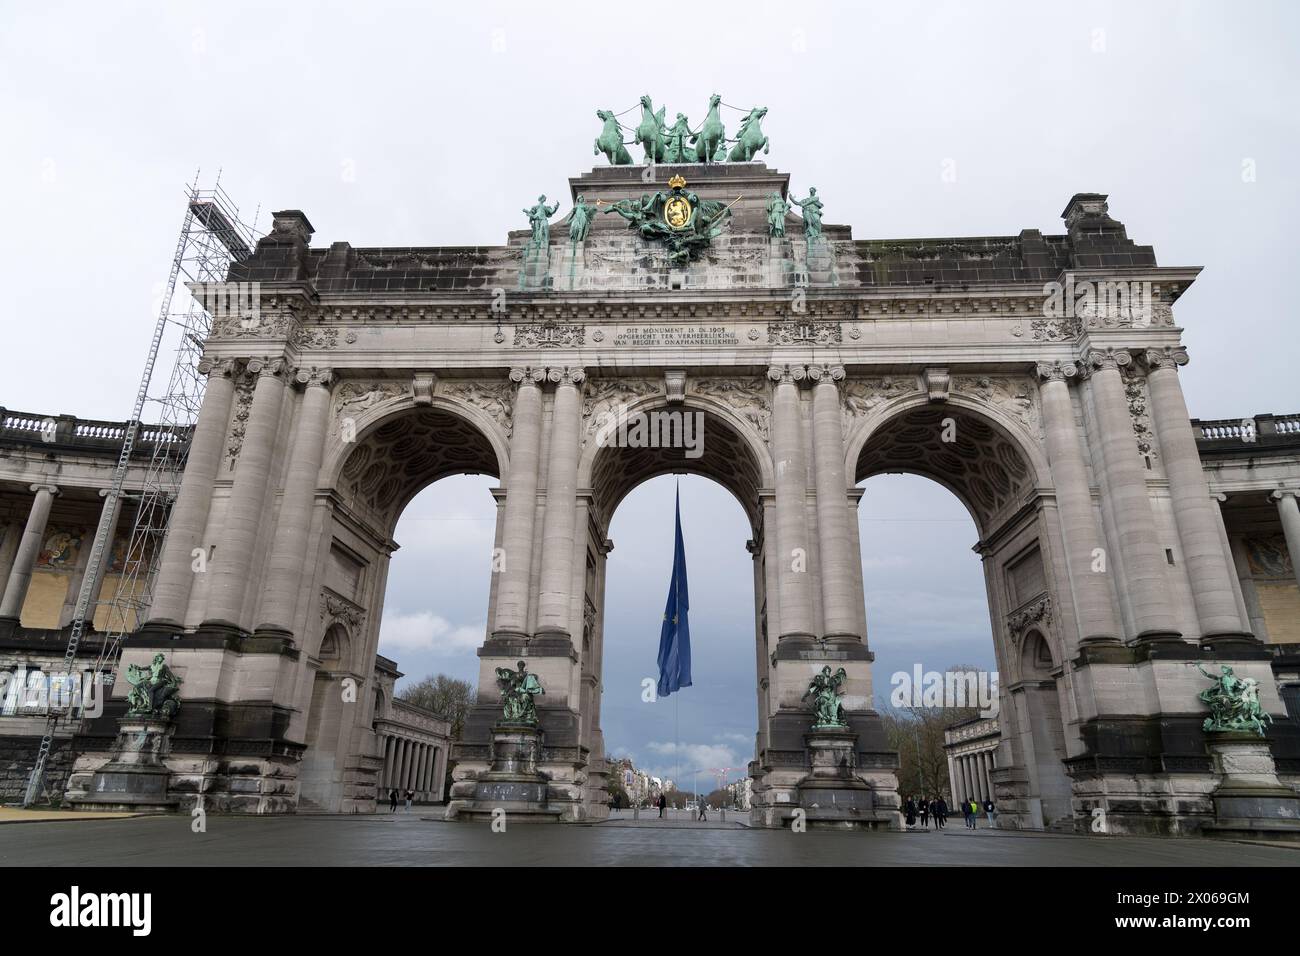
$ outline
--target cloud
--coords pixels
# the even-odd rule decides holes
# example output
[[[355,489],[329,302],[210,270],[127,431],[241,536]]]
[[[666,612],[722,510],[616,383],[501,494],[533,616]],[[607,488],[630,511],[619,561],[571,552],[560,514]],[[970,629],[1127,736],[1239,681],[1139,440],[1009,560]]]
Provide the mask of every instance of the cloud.
[[[653,754],[662,759],[668,758],[670,767],[680,761],[683,773],[693,770],[717,767],[742,767],[747,764],[748,758],[742,760],[731,746],[723,744],[702,744],[661,742],[653,741],[648,743],[648,748]]]
[[[454,626],[446,619],[430,611],[420,611],[408,613],[397,612],[385,614],[381,626],[380,645],[382,650],[397,651],[429,651],[440,654],[458,654],[474,650],[483,643],[485,631],[485,623]]]

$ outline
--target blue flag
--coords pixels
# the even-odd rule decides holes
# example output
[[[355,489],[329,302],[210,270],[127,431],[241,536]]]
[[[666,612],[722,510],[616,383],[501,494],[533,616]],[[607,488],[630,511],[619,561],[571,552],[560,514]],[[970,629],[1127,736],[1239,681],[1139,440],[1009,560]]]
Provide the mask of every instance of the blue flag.
[[[659,674],[657,692],[659,696],[667,696],[683,687],[691,686],[691,658],[688,616],[689,606],[687,572],[680,516],[680,494],[678,490],[676,506],[675,550],[671,583],[662,625],[658,657]]]

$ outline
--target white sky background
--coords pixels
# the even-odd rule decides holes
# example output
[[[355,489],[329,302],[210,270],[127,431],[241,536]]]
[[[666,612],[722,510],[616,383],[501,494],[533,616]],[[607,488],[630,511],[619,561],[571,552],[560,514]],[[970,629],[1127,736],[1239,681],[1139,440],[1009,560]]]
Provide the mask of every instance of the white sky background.
[[[215,173],[245,213],[300,207],[317,227],[315,245],[500,245],[539,191],[568,204],[566,178],[592,167],[597,108],[626,109],[643,93],[698,124],[712,91],[734,106],[768,105],[769,164],[790,173],[800,196],[816,184],[831,223],[849,223],[859,239],[1015,234],[1025,227],[1061,233],[1060,212],[1073,192],[1101,191],[1136,242],[1154,245],[1160,264],[1207,267],[1175,310],[1193,361],[1181,374],[1192,415],[1208,418],[1300,411],[1292,301],[1300,120],[1297,110],[1300,4],[1243,2],[842,4],[529,4],[224,3],[6,4],[0,11],[0,149],[1,406],[120,420],[128,415],[182,214],[182,187],[201,166],[205,185]],[[953,497],[913,478],[870,482],[863,517],[952,516],[945,524],[864,523],[873,647],[881,657],[907,631],[937,667],[991,660],[973,527]],[[402,519],[385,626],[385,646],[413,677],[435,668],[474,674],[473,638],[482,623],[487,574],[466,570],[477,559],[486,568],[491,508],[480,478],[426,491]],[[750,572],[743,513],[719,487],[683,480],[693,598],[703,621],[705,593],[738,602],[715,627],[736,661],[719,692],[727,715],[690,739],[703,748],[730,741],[738,761],[747,759],[754,718]],[[671,481],[660,479],[633,493],[616,515],[610,601],[643,569],[649,593],[612,611],[606,678],[638,671],[614,646],[656,640],[671,559]],[[653,763],[663,726],[606,700],[607,739]],[[693,620],[698,643],[715,630]],[[936,599],[936,571],[948,588]]]

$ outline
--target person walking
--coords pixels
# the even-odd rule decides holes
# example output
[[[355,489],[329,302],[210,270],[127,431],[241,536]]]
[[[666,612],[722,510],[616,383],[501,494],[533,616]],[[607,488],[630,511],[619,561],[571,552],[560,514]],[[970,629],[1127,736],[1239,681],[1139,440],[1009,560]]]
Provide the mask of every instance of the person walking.
[[[990,827],[993,827],[995,823],[996,810],[994,802],[990,799],[984,802],[984,810],[988,819]]]
[[[933,827],[937,830],[941,827],[940,819],[939,802],[937,798],[931,800],[928,808]]]
[[[979,803],[973,798],[969,801],[970,821],[970,825],[972,829],[977,829],[978,818],[980,810],[979,809]]]
[[[963,813],[964,826],[967,828],[971,828],[971,801],[969,797],[963,800],[961,804],[962,813]]]
[[[665,794],[661,792],[658,798],[657,805],[658,803],[658,815],[660,819],[664,818],[667,803]]]
[[[906,828],[910,829],[914,828],[916,816],[916,802],[913,797],[909,797],[906,802],[905,807]]]
[[[702,798],[699,802],[697,821],[703,821],[707,822],[706,807],[705,801]]]
[[[411,809],[414,797],[414,791],[408,789],[405,793],[405,809],[408,813]]]
[[[928,829],[928,820],[930,809],[929,801],[924,796],[920,796],[918,803],[919,824],[922,829]]]
[[[938,828],[943,830],[946,826],[946,820],[949,812],[949,808],[944,798],[940,796],[937,801],[938,807],[937,818],[938,816]]]

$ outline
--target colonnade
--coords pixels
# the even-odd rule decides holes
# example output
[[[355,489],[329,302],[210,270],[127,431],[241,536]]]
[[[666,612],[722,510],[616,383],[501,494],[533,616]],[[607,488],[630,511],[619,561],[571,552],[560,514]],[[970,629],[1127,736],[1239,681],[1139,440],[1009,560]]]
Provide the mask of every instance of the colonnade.
[[[991,774],[997,768],[995,743],[987,749],[957,754],[948,754],[951,808],[958,808],[963,800],[972,798],[982,803],[988,800],[995,800]]]
[[[399,734],[385,734],[379,739],[384,762],[378,781],[380,802],[384,801],[392,789],[399,790],[399,799],[403,799],[406,791],[414,791],[418,800],[442,801],[446,766],[446,754],[444,748]]]

